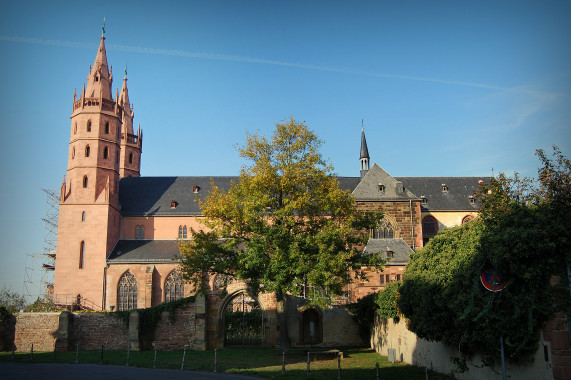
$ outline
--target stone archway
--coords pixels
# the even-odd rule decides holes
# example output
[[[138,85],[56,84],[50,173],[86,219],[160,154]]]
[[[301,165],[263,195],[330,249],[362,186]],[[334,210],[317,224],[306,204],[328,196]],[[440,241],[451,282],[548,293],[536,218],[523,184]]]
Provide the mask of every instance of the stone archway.
[[[240,289],[226,296],[220,305],[218,312],[218,334],[217,347],[236,346],[254,346],[263,345],[266,341],[265,332],[268,319],[265,311],[257,298],[249,294],[246,289]]]

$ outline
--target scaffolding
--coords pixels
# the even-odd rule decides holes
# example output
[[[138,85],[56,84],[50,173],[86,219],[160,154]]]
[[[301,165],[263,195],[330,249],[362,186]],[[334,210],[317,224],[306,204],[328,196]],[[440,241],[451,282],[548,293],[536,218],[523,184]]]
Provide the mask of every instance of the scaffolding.
[[[52,189],[41,189],[46,195],[46,206],[45,217],[40,219],[44,222],[43,245],[43,249],[41,253],[31,253],[26,255],[24,287],[23,291],[25,299],[33,302],[39,298],[51,298],[53,290],[53,281],[54,275],[57,240],[57,235],[59,208],[59,201],[58,190]]]

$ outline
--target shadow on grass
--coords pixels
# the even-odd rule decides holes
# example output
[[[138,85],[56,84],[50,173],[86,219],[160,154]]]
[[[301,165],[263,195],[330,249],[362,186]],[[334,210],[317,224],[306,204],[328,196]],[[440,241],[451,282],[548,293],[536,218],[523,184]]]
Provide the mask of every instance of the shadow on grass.
[[[221,372],[254,376],[270,379],[298,379],[307,377],[307,356],[303,350],[293,351],[286,357],[285,374],[281,375],[282,367],[282,354],[275,350],[267,348],[227,348],[216,351],[216,371]],[[32,356],[28,353],[17,352],[12,360],[10,352],[0,352],[0,361],[47,363],[76,363],[82,363],[112,365],[128,365],[134,367],[153,368],[155,361],[155,351],[130,351],[127,358],[127,351],[104,351],[102,362],[101,351],[72,351],[70,352],[36,352]],[[344,357],[341,361],[341,379],[359,379],[376,378],[375,364],[379,363],[379,375],[382,380],[397,379],[425,380],[425,369],[402,363],[389,363],[386,358],[369,349],[359,348],[342,349]],[[202,351],[188,351],[184,355],[184,370],[214,372],[214,350]],[[338,363],[337,358],[310,361],[311,379],[337,379]],[[156,351],[156,367],[181,370],[183,350],[174,351]],[[428,377],[432,380],[448,380],[453,378],[430,371]]]

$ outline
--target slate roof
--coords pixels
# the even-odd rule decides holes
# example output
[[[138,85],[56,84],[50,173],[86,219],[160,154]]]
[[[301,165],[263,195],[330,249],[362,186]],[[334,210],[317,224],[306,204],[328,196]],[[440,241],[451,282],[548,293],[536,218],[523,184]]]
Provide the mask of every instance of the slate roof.
[[[472,205],[469,197],[474,195],[480,185],[479,181],[489,182],[490,177],[395,177],[402,182],[404,186],[419,198],[425,196],[428,203],[421,205],[422,211],[476,211],[479,207],[479,203],[477,199]],[[447,185],[448,191],[442,191],[442,184]]]
[[[212,188],[211,180],[222,190],[228,190],[232,181],[237,181],[239,177],[128,177],[120,179],[119,199],[122,216],[188,216],[201,215],[197,199],[204,200]],[[352,191],[360,181],[360,177],[338,177],[341,189]],[[171,209],[171,201],[176,201],[176,207]],[[198,186],[198,192],[194,193],[194,186]]]
[[[177,240],[119,240],[110,254],[107,259],[107,263],[111,264],[130,263],[157,263],[176,262],[180,256]]]
[[[469,196],[474,194],[479,185],[478,180],[489,181],[487,177],[392,177],[375,163],[365,177],[338,177],[341,189],[352,191],[357,200],[374,200],[378,201],[418,199],[422,196],[427,197],[427,204],[423,206],[423,211],[452,210],[478,210],[478,202],[470,205]],[[232,181],[237,181],[239,177],[205,177],[127,177],[120,180],[119,200],[122,216],[192,216],[201,215],[197,200],[204,200],[211,189],[211,180],[222,190],[228,190]],[[403,193],[395,193],[395,187],[398,182],[402,182],[403,188]],[[386,188],[384,193],[380,195],[378,189],[379,182],[385,184]],[[442,192],[441,184],[446,184],[448,188],[448,193]],[[176,207],[171,209],[171,201],[176,201]],[[194,186],[198,186],[198,192],[194,193]]]
[[[409,262],[410,254],[414,252],[402,238],[385,238],[381,239],[369,239],[364,251],[365,254],[373,254],[381,252],[383,253],[383,258],[387,259],[386,251],[392,251],[393,255],[387,265],[405,265]]]
[[[411,200],[417,199],[419,198],[402,185],[404,184],[391,176],[378,165],[375,163],[362,179],[353,191],[356,201],[370,201]],[[379,185],[384,185],[384,190],[379,190]]]

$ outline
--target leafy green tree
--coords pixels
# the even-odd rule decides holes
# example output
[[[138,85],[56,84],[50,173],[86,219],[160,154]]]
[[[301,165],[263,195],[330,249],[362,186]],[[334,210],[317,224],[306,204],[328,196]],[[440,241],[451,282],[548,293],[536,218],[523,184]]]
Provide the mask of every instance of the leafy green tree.
[[[377,311],[380,316],[387,319],[392,318],[397,322],[398,322],[400,318],[398,309],[397,305],[397,301],[399,294],[400,282],[391,282],[382,290],[375,294],[374,300],[377,307]]]
[[[213,190],[200,206],[205,217],[205,229],[192,232],[193,240],[180,243],[183,274],[199,289],[203,288],[203,273],[219,273],[246,281],[254,295],[260,291],[276,293],[279,299],[286,294],[298,295],[305,285],[311,290],[309,296],[314,304],[329,305],[331,295],[340,293],[348,281],[348,269],[353,267],[358,275],[363,275],[360,269],[361,264],[380,265],[383,261],[377,256],[366,257],[361,253],[368,236],[368,230],[378,224],[382,214],[359,212],[350,193],[341,189],[332,167],[323,158],[319,151],[322,141],[306,125],[291,119],[283,123],[277,123],[273,135],[269,138],[258,134],[248,135],[244,146],[238,149],[241,156],[252,164],[243,168],[237,181],[227,190],[222,190],[213,185]]]
[[[570,303],[566,272],[570,256],[571,165],[555,146],[554,160],[547,157],[543,151],[536,152],[542,162],[538,183],[526,178],[499,176],[483,186],[478,195],[482,202],[479,218],[462,226],[445,230],[437,235],[426,247],[412,255],[406,270],[398,301],[399,309],[410,321],[409,328],[421,337],[454,345],[465,355],[480,353],[490,360],[499,358],[500,336],[504,337],[506,356],[513,361],[526,359],[537,350],[540,327],[557,311],[565,310]],[[484,268],[492,268],[507,281],[501,292],[490,292],[481,285],[479,277]]]
[[[25,304],[25,300],[23,296],[18,293],[7,288],[3,287],[0,291],[0,306],[4,307],[8,312],[13,314],[19,311],[19,308]]]

